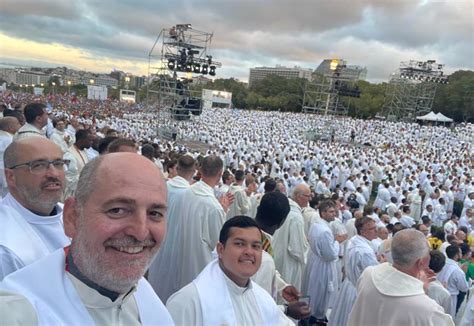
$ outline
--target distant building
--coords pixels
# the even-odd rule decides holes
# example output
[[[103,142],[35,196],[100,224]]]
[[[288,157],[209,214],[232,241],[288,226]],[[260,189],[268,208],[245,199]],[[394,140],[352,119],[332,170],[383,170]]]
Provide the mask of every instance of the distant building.
[[[275,75],[286,78],[291,79],[300,78],[304,78],[311,81],[313,71],[310,69],[306,69],[298,67],[290,68],[278,65],[275,67],[260,67],[250,68],[249,81],[249,87],[252,87],[256,81],[262,80],[266,77],[270,75]]]
[[[195,85],[205,85],[212,81],[211,79],[201,75],[199,75],[197,76],[192,78],[192,83]]]
[[[365,80],[367,73],[367,68],[355,65],[347,65],[345,60],[339,59],[339,65],[345,66],[339,70],[339,78],[343,79],[354,80]],[[315,73],[325,75],[332,74],[331,63],[335,59],[326,59],[321,62],[321,64],[316,68]]]
[[[7,83],[11,83],[19,85],[38,85],[47,83],[50,77],[50,76],[41,72],[35,71],[29,71],[10,69],[3,69],[0,71],[0,75],[4,78]]]
[[[118,86],[118,80],[114,78],[104,75],[100,75],[98,76],[93,77],[90,79],[94,80],[93,84],[96,86],[116,87]]]

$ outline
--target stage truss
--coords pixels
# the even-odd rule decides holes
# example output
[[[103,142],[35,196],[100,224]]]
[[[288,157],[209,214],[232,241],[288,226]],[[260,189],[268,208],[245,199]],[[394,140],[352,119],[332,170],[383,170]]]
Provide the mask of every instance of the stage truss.
[[[313,80],[306,82],[303,97],[302,112],[307,113],[316,113],[326,115],[330,114],[337,115],[347,115],[348,109],[341,100],[341,96],[359,97],[360,93],[354,84],[358,79],[345,74],[344,71],[347,67],[345,61],[341,59],[332,59],[330,65],[330,69],[328,73],[314,75]]]
[[[439,84],[448,84],[448,78],[444,76],[443,69],[444,65],[437,64],[435,60],[422,61],[410,60],[411,61],[401,62],[398,70],[392,74],[387,90],[384,105],[382,111],[382,116],[389,120],[397,120],[414,121],[416,117],[430,112],[432,108],[437,86]]]
[[[207,53],[214,34],[193,29],[190,24],[178,24],[170,28],[166,28],[161,31],[148,55],[149,59],[146,102],[148,111],[159,111],[159,120],[165,122],[170,119],[183,120],[188,120],[194,115],[200,115],[202,110],[201,97],[201,92],[193,92],[190,88],[194,75],[206,75],[215,76],[217,67],[221,67],[221,63],[213,60],[212,56]]]

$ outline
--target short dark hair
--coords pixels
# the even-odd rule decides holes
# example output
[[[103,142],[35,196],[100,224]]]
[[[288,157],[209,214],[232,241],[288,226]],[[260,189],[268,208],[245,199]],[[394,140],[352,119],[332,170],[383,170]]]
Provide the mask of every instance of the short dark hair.
[[[336,208],[336,204],[334,200],[330,199],[326,199],[322,201],[321,201],[319,205],[319,212],[320,214],[327,211],[328,209],[332,208]]]
[[[460,251],[460,250],[459,246],[455,245],[451,245],[446,248],[446,254],[448,258],[453,259],[457,253],[458,255]]]
[[[209,155],[211,156],[207,156],[202,160],[200,168],[202,176],[207,177],[213,177],[221,173],[221,172],[223,168],[223,162],[219,157],[214,155]]]
[[[281,226],[284,222],[290,211],[290,206],[288,198],[280,192],[269,192],[264,194],[257,209],[257,211],[255,219],[259,221],[262,224],[269,227],[272,226],[277,225]]]
[[[178,163],[177,167],[177,171],[186,173],[189,172],[194,172],[195,170],[196,162],[195,164],[195,159],[190,155],[185,154],[181,156],[180,156],[177,162]]]
[[[87,139],[91,133],[90,132],[89,130],[85,129],[80,129],[76,131],[75,136],[76,142]]]
[[[463,243],[459,246],[461,250],[461,254],[464,256],[465,255],[471,250],[469,245],[467,243]]]
[[[24,111],[24,115],[27,123],[32,123],[35,121],[36,117],[41,116],[45,113],[46,109],[46,105],[42,103],[38,103],[36,102],[34,103],[30,103],[25,106]]]
[[[154,159],[155,149],[152,145],[148,144],[144,144],[141,148],[141,155],[146,157]]]
[[[228,240],[230,232],[230,229],[234,227],[241,228],[250,228],[254,227],[257,228],[261,233],[261,231],[258,225],[255,221],[255,220],[250,217],[241,215],[238,215],[233,217],[226,221],[222,227],[222,228],[219,235],[219,242],[223,245],[225,246],[227,240]]]
[[[222,175],[222,181],[224,184],[231,175],[232,175],[230,171],[226,170],[225,170]]]
[[[108,136],[100,140],[98,147],[98,150],[99,154],[102,154],[106,152],[110,143],[119,138],[116,136]]]
[[[360,218],[355,220],[355,227],[357,231],[357,234],[360,235],[362,230],[364,226],[365,225],[372,222],[375,223],[375,222],[372,218],[364,216],[365,217]]]
[[[264,186],[264,190],[267,194],[267,192],[271,192],[275,191],[276,187],[276,182],[273,178],[269,178],[265,181]]]
[[[244,180],[245,176],[245,174],[243,170],[237,170],[234,175],[235,179],[235,180],[240,181]]]
[[[121,146],[123,146],[136,147],[136,143],[131,139],[127,138],[118,138],[111,142],[108,147],[108,153],[112,153],[119,152]]]
[[[175,167],[177,167],[178,161],[175,159],[170,159],[166,164],[166,170],[169,174],[169,170]]]
[[[432,272],[438,273],[442,270],[445,264],[446,260],[445,255],[439,251],[437,250],[432,250],[430,253],[430,257],[429,268],[434,271]]]

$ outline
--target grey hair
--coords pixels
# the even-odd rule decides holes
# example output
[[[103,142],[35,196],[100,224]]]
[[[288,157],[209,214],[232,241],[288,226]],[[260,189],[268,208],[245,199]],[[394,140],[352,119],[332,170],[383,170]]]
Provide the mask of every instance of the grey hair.
[[[3,154],[3,156],[4,164],[5,168],[9,168],[17,164],[19,148],[21,145],[18,141],[14,141],[8,145]]]
[[[81,171],[74,197],[75,197],[78,204],[79,210],[84,205],[93,191],[95,186],[95,181],[97,172],[105,156],[98,156],[92,160],[87,163]]]
[[[417,260],[421,259],[429,254],[429,246],[426,238],[424,234],[414,229],[405,229],[400,231],[395,234],[392,240],[391,249],[392,258],[394,263],[404,267],[410,267],[414,265]]]

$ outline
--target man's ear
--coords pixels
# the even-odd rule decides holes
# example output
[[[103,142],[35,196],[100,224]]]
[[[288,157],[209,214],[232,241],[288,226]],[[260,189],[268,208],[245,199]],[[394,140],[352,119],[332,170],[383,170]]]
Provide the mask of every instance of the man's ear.
[[[16,180],[14,172],[12,169],[5,168],[4,170],[6,183],[7,183],[8,189],[12,189],[12,185],[13,187],[16,183]]]
[[[75,238],[77,231],[77,226],[79,214],[77,207],[77,202],[74,197],[70,197],[65,200],[63,211],[63,221],[64,225],[65,233],[71,239]]]
[[[223,244],[219,242],[218,242],[216,246],[217,251],[219,259],[220,257],[221,259],[221,254],[222,254],[225,248]]]

